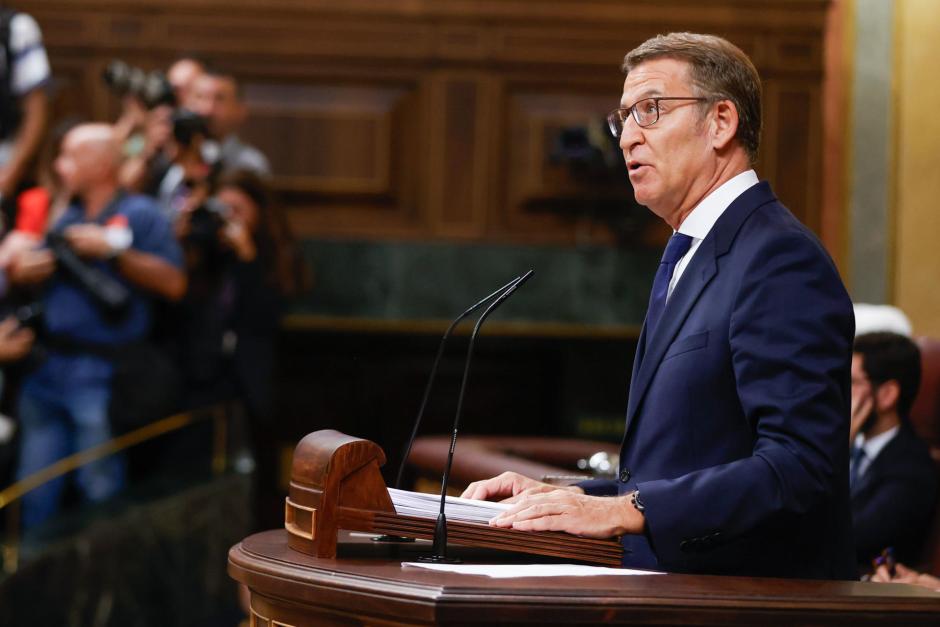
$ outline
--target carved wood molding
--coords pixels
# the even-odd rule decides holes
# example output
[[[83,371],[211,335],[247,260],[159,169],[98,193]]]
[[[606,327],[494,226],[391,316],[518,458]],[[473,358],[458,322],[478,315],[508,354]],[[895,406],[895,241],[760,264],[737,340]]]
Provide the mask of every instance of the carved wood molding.
[[[370,58],[380,55],[387,60],[441,59],[534,64],[613,65],[621,53],[652,34],[676,29],[710,31],[731,37],[750,54],[759,68],[785,72],[820,70],[821,40],[828,0],[714,0],[705,7],[699,2],[676,0],[669,2],[606,0],[584,1],[503,0],[486,2],[453,1],[351,0],[341,4],[325,0],[43,0],[25,0],[17,6],[39,17],[51,45],[111,50],[120,49],[174,52],[181,49],[223,53]]]

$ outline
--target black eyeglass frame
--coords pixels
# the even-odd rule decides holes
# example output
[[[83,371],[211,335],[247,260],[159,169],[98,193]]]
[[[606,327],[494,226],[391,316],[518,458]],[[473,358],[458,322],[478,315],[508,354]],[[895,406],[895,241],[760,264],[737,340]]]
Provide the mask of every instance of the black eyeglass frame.
[[[618,108],[612,111],[607,117],[608,126],[610,131],[615,138],[619,138],[623,128],[627,116],[631,115],[639,127],[643,128],[647,128],[659,121],[661,113],[659,103],[662,101],[672,101],[676,100],[685,101],[697,101],[702,102],[710,100],[710,98],[704,97],[648,97],[637,101],[627,108]],[[655,104],[656,115],[654,120],[648,124],[643,124],[640,120],[636,108],[638,104],[652,100]],[[617,130],[618,125],[621,130],[618,134]]]

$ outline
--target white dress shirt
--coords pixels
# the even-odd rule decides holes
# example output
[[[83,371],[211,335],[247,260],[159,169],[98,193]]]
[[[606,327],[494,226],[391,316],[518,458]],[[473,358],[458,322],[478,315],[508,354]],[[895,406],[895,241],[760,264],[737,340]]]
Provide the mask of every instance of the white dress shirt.
[[[692,242],[688,251],[678,262],[675,269],[667,291],[667,300],[701,243],[708,234],[716,222],[730,204],[749,188],[756,184],[759,180],[755,171],[751,169],[741,173],[730,179],[703,199],[691,212],[679,227],[678,232],[692,237]]]

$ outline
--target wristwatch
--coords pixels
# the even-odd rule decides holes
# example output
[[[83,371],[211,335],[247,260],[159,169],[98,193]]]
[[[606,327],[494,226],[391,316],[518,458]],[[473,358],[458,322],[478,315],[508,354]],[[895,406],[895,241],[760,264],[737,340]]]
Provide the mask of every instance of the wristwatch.
[[[630,494],[630,499],[632,504],[637,511],[641,513],[645,513],[645,507],[642,503],[639,498],[639,493],[637,489]]]

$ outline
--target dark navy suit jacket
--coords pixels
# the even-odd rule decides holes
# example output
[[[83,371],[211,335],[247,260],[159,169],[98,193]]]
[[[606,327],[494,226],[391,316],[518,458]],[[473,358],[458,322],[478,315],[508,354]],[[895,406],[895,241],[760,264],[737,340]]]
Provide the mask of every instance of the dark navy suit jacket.
[[[850,370],[854,323],[852,305],[835,267],[816,237],[780,204],[765,181],[743,192],[723,213],[695,253],[673,291],[654,335],[641,331],[631,382],[618,480],[582,483],[588,494],[618,495],[638,488],[648,527],[644,535],[624,535],[625,565],[672,571],[815,578],[855,578],[848,490],[848,432],[850,405]]]
[[[896,436],[883,448],[851,490],[851,499],[857,562],[865,567],[886,547],[893,546],[897,560],[907,563],[917,563],[920,559],[920,551],[928,533],[928,528],[934,508],[937,490],[937,472],[927,446],[907,424],[902,424]]]

